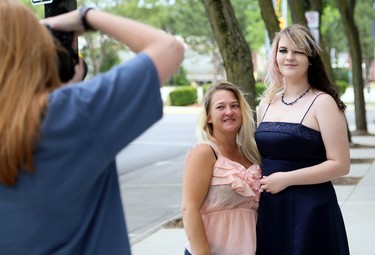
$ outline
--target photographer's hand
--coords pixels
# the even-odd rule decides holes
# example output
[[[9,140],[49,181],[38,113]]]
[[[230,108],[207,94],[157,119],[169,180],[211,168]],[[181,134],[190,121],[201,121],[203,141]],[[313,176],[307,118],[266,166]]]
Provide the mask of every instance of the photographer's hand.
[[[73,31],[77,34],[75,35],[78,36],[84,33],[85,31],[84,27],[82,23],[77,10],[75,10],[70,12],[63,14],[51,17],[41,20],[40,21],[41,24],[47,25],[51,28],[55,30],[68,31]]]
[[[71,80],[67,83],[75,83],[83,81],[86,75],[85,73],[86,73],[84,61],[85,60],[81,57],[79,57],[79,62],[75,67],[74,69],[75,73]]]
[[[94,29],[113,38],[126,46],[135,53],[144,52],[151,58],[157,70],[161,84],[169,80],[170,76],[179,68],[184,56],[184,48],[182,43],[178,41],[175,37],[161,30],[131,19],[97,10],[94,9],[80,8],[81,15],[78,10],[43,20],[41,22],[52,27],[52,29],[66,31],[73,31],[78,35],[83,34],[86,28]]]

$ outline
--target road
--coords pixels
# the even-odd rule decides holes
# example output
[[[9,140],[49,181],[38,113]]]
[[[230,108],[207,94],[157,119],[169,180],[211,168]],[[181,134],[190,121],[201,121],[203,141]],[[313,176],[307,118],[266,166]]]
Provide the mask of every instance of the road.
[[[194,144],[194,140],[195,124],[197,120],[197,110],[193,111],[188,112],[166,113],[163,118],[117,155],[117,162],[121,192],[128,226],[128,230],[132,243],[136,242],[160,226],[163,222],[167,222],[179,216],[180,214],[183,166],[186,154]]]
[[[117,158],[118,170],[120,176],[150,165],[151,164],[172,158],[185,153],[188,148],[194,143],[194,132],[197,115],[196,113],[186,114],[174,113],[170,114],[166,113],[162,119],[126,148],[120,152]]]

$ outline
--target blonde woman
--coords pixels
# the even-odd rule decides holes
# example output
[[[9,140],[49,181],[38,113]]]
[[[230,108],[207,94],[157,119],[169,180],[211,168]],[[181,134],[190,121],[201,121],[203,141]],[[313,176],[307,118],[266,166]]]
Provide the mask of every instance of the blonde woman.
[[[182,204],[184,228],[189,242],[186,247],[185,254],[214,255],[222,254],[241,255],[248,255],[255,254],[256,244],[255,230],[259,197],[259,181],[261,174],[259,165],[260,159],[254,137],[255,127],[251,110],[240,91],[237,87],[229,82],[223,81],[211,85],[207,90],[197,128],[198,143],[189,153],[185,165],[183,183],[183,199]]]

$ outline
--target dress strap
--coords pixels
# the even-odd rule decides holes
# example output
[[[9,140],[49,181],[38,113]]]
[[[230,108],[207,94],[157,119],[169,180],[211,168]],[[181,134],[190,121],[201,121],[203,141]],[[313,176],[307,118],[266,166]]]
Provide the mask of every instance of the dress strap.
[[[327,94],[325,93],[321,93],[317,95],[316,96],[308,108],[303,117],[300,123],[301,125],[303,121],[310,109],[317,98],[319,96],[323,94]]]
[[[217,153],[216,152],[212,146],[210,146],[215,156],[216,160],[218,159]]]
[[[265,111],[261,120],[261,123],[265,117],[266,114],[269,108],[271,103],[269,103]]]

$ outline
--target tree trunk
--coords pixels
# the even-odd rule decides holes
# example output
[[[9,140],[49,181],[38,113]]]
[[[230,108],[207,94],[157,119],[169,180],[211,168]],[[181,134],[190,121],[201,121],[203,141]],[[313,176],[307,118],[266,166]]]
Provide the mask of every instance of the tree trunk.
[[[305,15],[305,1],[297,0],[288,0],[288,4],[291,14],[292,22],[295,24],[300,24],[306,27],[307,27],[307,23]]]
[[[266,27],[271,44],[273,39],[274,38],[276,33],[280,31],[280,28],[278,19],[275,13],[275,10],[273,6],[272,0],[258,0],[259,6],[261,11],[261,15]]]
[[[330,58],[328,52],[326,52],[326,48],[324,38],[322,37],[321,28],[321,18],[323,14],[323,11],[322,0],[309,0],[311,5],[311,10],[313,11],[317,11],[319,14],[319,35],[320,41],[319,39],[319,44],[322,50],[322,54],[321,55],[324,66],[328,76],[331,82],[335,84],[336,80],[334,76],[333,70],[331,64]],[[350,143],[352,143],[352,139],[350,129],[349,131],[348,121],[346,120],[347,125],[347,129],[348,139]]]
[[[349,48],[352,60],[353,84],[355,109],[356,133],[361,134],[368,134],[367,128],[366,115],[365,103],[364,96],[364,85],[362,73],[362,56],[358,30],[355,24],[354,17],[355,0],[336,0],[338,9],[339,9],[347,38],[348,40]]]
[[[325,42],[321,32],[321,25],[319,25],[319,39],[320,37],[319,44],[320,46],[323,51],[322,54],[322,60],[326,71],[328,76],[332,83],[335,83],[334,73],[333,72],[330,59],[329,54],[326,50]],[[323,14],[323,9],[322,0],[309,0],[311,5],[311,10],[319,12],[319,24],[321,24],[321,18]]]
[[[234,13],[233,8],[229,0],[202,0],[212,29],[222,57],[227,75],[227,80],[237,85],[246,94],[251,96],[245,97],[254,111],[256,106],[255,99],[255,79],[253,73],[253,67],[251,51],[240,28],[238,21]]]

